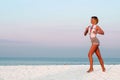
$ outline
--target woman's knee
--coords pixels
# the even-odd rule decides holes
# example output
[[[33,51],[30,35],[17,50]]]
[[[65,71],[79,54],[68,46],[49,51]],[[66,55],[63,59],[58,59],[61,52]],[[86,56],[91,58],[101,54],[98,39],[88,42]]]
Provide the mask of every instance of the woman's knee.
[[[88,57],[92,57],[92,53],[88,53]]]
[[[99,58],[97,59],[102,59],[101,55],[96,56]]]

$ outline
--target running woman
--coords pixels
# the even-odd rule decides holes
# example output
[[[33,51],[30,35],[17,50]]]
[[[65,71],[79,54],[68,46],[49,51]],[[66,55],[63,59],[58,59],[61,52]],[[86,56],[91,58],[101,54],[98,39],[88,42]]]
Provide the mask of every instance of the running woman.
[[[104,31],[100,28],[101,27],[97,25],[99,21],[97,17],[96,16],[92,16],[91,19],[91,25],[87,27],[84,33],[85,37],[89,32],[89,34],[91,41],[92,44],[90,49],[88,53],[89,63],[90,61],[90,67],[88,71],[87,72],[89,73],[93,71],[93,60],[92,56],[95,52],[96,56],[97,56],[102,68],[102,71],[105,72],[105,69],[103,59],[102,59],[99,47],[100,43],[98,37],[97,39],[97,34],[99,34],[104,35]]]

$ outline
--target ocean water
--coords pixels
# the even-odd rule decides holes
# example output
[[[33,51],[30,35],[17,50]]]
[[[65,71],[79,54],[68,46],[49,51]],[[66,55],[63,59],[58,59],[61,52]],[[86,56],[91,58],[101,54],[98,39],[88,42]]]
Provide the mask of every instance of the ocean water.
[[[8,58],[4,57],[1,57],[0,60],[0,65],[88,65],[89,63],[89,62],[88,58],[48,58],[44,57],[36,58],[35,57],[31,58],[21,58],[23,57],[19,58],[14,58],[16,57],[12,58],[6,57]],[[114,64],[112,65],[116,64],[120,64],[120,58],[104,58],[104,63],[108,65]],[[93,58],[94,60],[94,64],[99,64],[99,62],[97,58]]]

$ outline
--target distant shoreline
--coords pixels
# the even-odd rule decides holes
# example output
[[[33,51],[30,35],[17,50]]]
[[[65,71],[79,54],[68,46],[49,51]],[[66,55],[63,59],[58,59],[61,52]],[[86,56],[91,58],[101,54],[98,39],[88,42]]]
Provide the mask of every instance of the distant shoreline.
[[[47,58],[43,57],[37,58],[36,57],[30,58],[18,58],[16,57],[12,58],[8,57],[10,58],[0,58],[0,65],[62,65],[66,64],[67,65],[88,65],[89,63],[88,58]],[[115,65],[120,64],[120,58],[104,58],[104,61],[106,65]],[[94,65],[99,65],[99,62],[97,58],[94,58]]]

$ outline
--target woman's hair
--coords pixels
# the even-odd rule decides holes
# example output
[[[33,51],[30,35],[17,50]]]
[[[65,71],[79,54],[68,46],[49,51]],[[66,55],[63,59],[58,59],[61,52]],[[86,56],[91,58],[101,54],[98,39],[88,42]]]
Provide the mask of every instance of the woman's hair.
[[[91,18],[96,20],[96,25],[99,21],[99,20],[97,16],[92,16]]]

